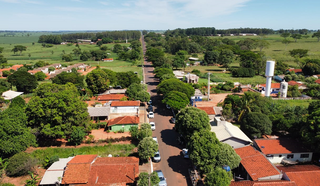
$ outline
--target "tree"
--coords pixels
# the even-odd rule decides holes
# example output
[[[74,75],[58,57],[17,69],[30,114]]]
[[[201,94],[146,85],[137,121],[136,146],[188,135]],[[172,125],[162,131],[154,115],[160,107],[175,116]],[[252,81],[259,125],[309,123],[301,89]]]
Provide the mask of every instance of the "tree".
[[[126,93],[130,100],[139,100],[143,102],[146,102],[150,100],[150,95],[147,91],[147,89],[146,85],[142,84],[133,83],[127,88]]]
[[[110,84],[110,80],[109,80],[107,75],[104,70],[103,70],[99,68],[92,70],[87,76],[86,81],[88,88],[94,93],[92,94],[97,94],[107,90],[109,88]]]
[[[286,52],[287,45],[291,43],[292,42],[288,39],[284,39],[283,38],[282,43],[286,45],[285,50]]]
[[[173,72],[173,70],[168,68],[157,68],[154,70],[155,76],[156,78],[160,78],[164,75],[167,74],[174,75]]]
[[[175,110],[179,110],[186,107],[189,103],[189,99],[186,94],[181,92],[175,91],[170,91],[164,98],[162,101],[164,103],[168,105]]]
[[[119,85],[123,88],[127,88],[128,87],[132,84],[135,83],[139,84],[141,82],[138,76],[134,72],[130,71],[126,72],[118,72],[116,73],[117,81],[117,85]]]
[[[306,59],[305,62],[306,63],[302,69],[304,75],[307,75],[311,76],[317,74],[319,74],[320,72],[320,60],[316,59]]]
[[[46,76],[47,78],[46,74],[41,71],[37,72],[36,72],[34,76],[36,77],[37,81],[41,81],[45,80]]]
[[[188,151],[190,155],[190,158],[194,165],[198,167],[200,171],[204,174],[211,172],[217,165],[218,162],[217,159],[220,151],[221,145],[215,134],[208,129],[203,129],[205,130],[198,130],[194,132],[190,139],[185,141],[188,141],[187,146],[189,151]]]
[[[32,75],[26,71],[21,71],[19,70],[8,76],[8,82],[12,84],[10,85],[16,86],[17,90],[25,93],[29,93],[33,91],[38,85],[38,83],[36,77],[33,75]]]
[[[0,53],[2,53],[4,49],[4,47],[0,47]]]
[[[286,40],[291,34],[287,32],[285,32],[280,35],[280,36],[284,38]]]
[[[88,61],[92,56],[90,52],[88,51],[83,51],[80,56],[80,60],[84,61]]]
[[[297,42],[297,39],[301,39],[302,37],[302,35],[300,34],[293,34],[289,37],[291,37],[295,39],[295,42]]]
[[[148,61],[151,61],[152,63],[154,63],[155,61],[157,61],[158,58],[160,58],[160,57],[164,57],[164,52],[161,50],[157,48],[152,47],[147,49],[146,54],[145,55],[148,60]],[[155,64],[153,64],[155,66]],[[158,66],[158,65],[157,66]],[[161,66],[161,65],[160,66]]]
[[[225,170],[219,167],[218,167],[214,170],[212,171],[207,174],[206,173],[205,182],[205,186],[229,186],[231,182],[232,178]]]
[[[152,172],[149,176],[149,174],[145,172],[143,172],[139,174],[139,178],[137,182],[137,185],[140,186],[158,186],[158,185],[160,181],[160,179],[156,171]]]
[[[181,57],[176,55],[174,58],[172,65],[172,67],[177,68],[175,69],[179,68],[187,66],[186,65],[184,61]]]
[[[8,82],[4,79],[0,79],[0,94],[1,94],[6,91],[10,89],[11,87],[10,83]]]
[[[34,66],[35,68],[39,67],[43,67],[47,65],[49,65],[49,63],[44,61],[39,61],[35,63]]]
[[[20,54],[21,56],[22,51],[26,51],[27,47],[22,45],[18,45],[14,46],[14,48],[10,51],[14,52],[14,55],[16,52],[20,52],[19,56]]]
[[[320,31],[319,31],[315,33],[313,33],[312,38],[315,37],[318,39],[318,43],[320,40]]]
[[[102,41],[97,41],[96,46],[97,44],[100,48],[103,44],[103,42]]]
[[[99,61],[103,59],[108,57],[107,53],[105,51],[101,50],[92,50],[94,51],[90,51],[92,57],[95,61]]]
[[[158,151],[158,145],[156,141],[151,138],[153,137],[145,137],[140,141],[138,145],[138,149],[139,157],[143,160],[147,160],[149,158],[154,156],[154,153]]]
[[[257,42],[257,46],[260,50],[261,53],[262,49],[266,49],[269,48],[270,44],[268,41],[262,39],[255,41]]]
[[[161,82],[164,80],[171,79],[175,79],[176,78],[174,74],[166,74],[162,75],[159,79],[160,83]]]
[[[122,51],[122,46],[119,44],[115,44],[113,48],[113,52],[116,53],[120,53],[118,52]]]
[[[238,41],[237,44],[242,50],[252,50],[256,48],[257,48],[257,41],[253,39],[250,38],[246,38],[246,39]]]
[[[26,107],[26,103],[24,99],[20,96],[18,96],[11,100],[11,102],[9,106],[9,108],[18,107],[24,109]]]
[[[61,85],[45,83],[42,84],[35,90],[34,95],[29,102],[26,109],[26,114],[28,118],[28,122],[30,127],[37,129],[40,134],[46,137],[57,138],[65,138],[71,134],[73,130],[73,127],[78,127],[78,126],[87,128],[89,117],[87,109],[87,104],[81,101],[77,89],[73,84],[69,83],[65,85]]]
[[[130,48],[131,46],[132,50],[140,51],[141,47],[141,42],[137,40],[132,41],[130,44]]]
[[[100,50],[107,51],[108,50],[108,46],[106,45],[104,45],[100,47]]]
[[[240,157],[230,145],[225,143],[221,143],[221,146],[219,154],[217,157],[217,166],[223,167],[221,166],[227,165],[229,166],[231,170],[236,168],[239,166],[241,159]]]
[[[141,58],[140,52],[136,50],[131,50],[129,58],[131,58],[129,59],[135,61],[136,60],[140,60]]]
[[[242,129],[251,137],[255,137],[255,136],[259,138],[263,135],[266,134],[271,134],[272,130],[272,123],[268,116],[262,113],[258,112],[248,112],[244,117],[241,125],[241,129]]]
[[[83,140],[86,135],[85,131],[84,131],[83,127],[73,127],[73,130],[70,136],[70,139],[68,141],[76,145],[76,146],[82,143]]]
[[[73,58],[71,54],[65,54],[63,55],[62,56],[62,60],[66,61],[64,62],[69,62],[73,60]]]
[[[157,57],[155,61],[153,61],[153,66],[157,68],[157,67],[166,68],[170,68],[171,70],[172,66],[172,62],[171,58],[166,57],[164,56],[160,56],[158,59]]]
[[[31,132],[29,128],[27,128],[27,118],[24,112],[24,107],[19,107],[23,105],[16,103],[20,99],[16,97],[12,103],[11,103],[9,108],[4,111],[0,113],[0,151],[1,157],[9,157],[15,154],[25,150],[30,146],[36,146],[36,138]]]
[[[75,48],[72,50],[74,55],[78,58],[78,57],[81,53],[81,49],[79,48]]]
[[[204,63],[205,65],[218,63],[219,56],[219,52],[217,51],[207,51],[206,53],[205,51],[204,59]]]
[[[192,85],[185,83],[177,79],[166,79],[168,80],[163,80],[157,87],[157,93],[159,94],[163,94],[163,96],[164,96],[171,91],[178,91],[186,94],[188,98],[192,98],[190,97],[193,96],[195,91]]]
[[[52,66],[48,68],[48,71],[49,73],[56,70],[55,67]]]
[[[302,58],[308,56],[308,51],[310,50],[304,49],[294,49],[289,51],[291,57],[298,58]]]
[[[2,65],[2,66],[7,63],[7,59],[2,55],[0,55],[0,65]]]
[[[226,68],[230,67],[229,66],[233,61],[235,56],[233,52],[231,51],[233,50],[228,49],[224,49],[222,50],[221,51],[218,59],[218,63],[221,65],[222,65]]]
[[[177,131],[185,137],[187,141],[191,137],[193,133],[201,130],[204,129],[210,130],[210,127],[208,115],[204,111],[199,109],[195,107],[188,107],[181,109],[181,111],[177,114],[176,118],[175,127]]]
[[[8,164],[6,170],[6,174],[9,176],[18,176],[27,175],[29,171],[33,173],[33,169],[37,162],[37,160],[33,158],[28,154],[24,152],[19,152],[21,153],[16,154],[9,159]]]
[[[82,89],[84,86],[84,75],[83,77],[80,73],[76,72],[66,73],[68,72],[63,72],[59,74],[52,79],[52,83],[59,84],[64,85],[62,84],[73,83],[77,88]]]

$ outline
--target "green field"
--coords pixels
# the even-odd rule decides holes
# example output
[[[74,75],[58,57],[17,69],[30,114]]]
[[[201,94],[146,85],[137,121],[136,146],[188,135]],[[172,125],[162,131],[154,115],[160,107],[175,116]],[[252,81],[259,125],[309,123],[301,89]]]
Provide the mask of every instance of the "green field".
[[[284,106],[288,106],[292,107],[293,106],[299,106],[308,107],[310,103],[315,101],[317,100],[273,100],[274,103],[279,103]]]

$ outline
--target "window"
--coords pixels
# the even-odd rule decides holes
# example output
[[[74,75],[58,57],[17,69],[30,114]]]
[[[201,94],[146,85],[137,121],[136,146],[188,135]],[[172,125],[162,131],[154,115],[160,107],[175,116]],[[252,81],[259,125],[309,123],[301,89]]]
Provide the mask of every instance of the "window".
[[[309,158],[309,154],[302,154],[301,153],[300,158]]]
[[[282,155],[279,155],[279,157],[282,157]]]
[[[287,159],[293,158],[295,156],[292,154],[288,154],[287,157]]]

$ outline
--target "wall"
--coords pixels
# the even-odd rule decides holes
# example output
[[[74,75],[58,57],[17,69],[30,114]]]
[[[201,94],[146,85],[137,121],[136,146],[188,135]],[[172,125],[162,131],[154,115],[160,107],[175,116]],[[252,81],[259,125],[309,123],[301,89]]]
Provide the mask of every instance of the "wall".
[[[296,161],[298,160],[300,162],[308,162],[312,160],[312,152],[308,152],[306,153],[290,153],[294,155],[294,157],[292,158],[287,158],[287,155],[289,154],[273,154],[273,157],[268,157],[267,155],[267,158],[270,162],[274,164],[277,163],[281,163],[282,160],[285,159],[292,161]],[[300,155],[303,154],[309,154],[309,158],[300,158]],[[278,156],[281,155],[281,157]]]
[[[138,113],[139,109],[139,106],[130,106],[126,107],[111,107],[111,108],[110,112],[113,113]]]
[[[125,125],[115,125],[111,126],[111,131],[116,132],[114,131],[119,131],[123,129],[124,129],[124,132],[128,132],[132,126],[136,126],[137,128],[138,124],[127,124]]]

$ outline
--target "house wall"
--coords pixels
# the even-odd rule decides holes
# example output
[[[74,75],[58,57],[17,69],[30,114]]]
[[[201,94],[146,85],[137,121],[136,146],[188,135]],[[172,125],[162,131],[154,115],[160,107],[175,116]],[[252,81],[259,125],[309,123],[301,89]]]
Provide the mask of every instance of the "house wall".
[[[137,113],[139,110],[139,106],[130,106],[126,107],[111,107],[111,108],[110,112],[113,113]]]
[[[139,125],[137,124],[125,124],[123,125],[112,125],[111,127],[111,131],[116,132],[114,131],[119,131],[123,129],[124,129],[124,132],[128,132],[129,131],[131,127],[135,126],[136,127]]]
[[[230,137],[232,138],[229,138],[220,142],[228,144],[234,149],[244,147],[250,144],[250,143],[236,138]]]
[[[272,163],[274,164],[279,163],[281,163],[282,160],[285,159],[293,161],[306,162],[308,162],[312,160],[312,152],[308,152],[306,153],[299,153],[283,154],[278,154],[266,155],[268,160]],[[309,154],[309,157],[307,158],[301,158],[301,154]],[[293,158],[288,158],[287,155],[293,155]],[[280,156],[282,157],[279,157]]]

